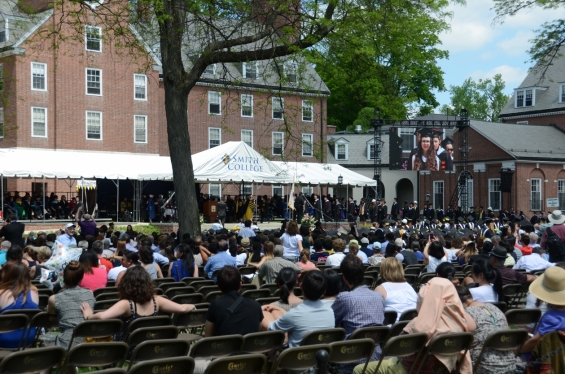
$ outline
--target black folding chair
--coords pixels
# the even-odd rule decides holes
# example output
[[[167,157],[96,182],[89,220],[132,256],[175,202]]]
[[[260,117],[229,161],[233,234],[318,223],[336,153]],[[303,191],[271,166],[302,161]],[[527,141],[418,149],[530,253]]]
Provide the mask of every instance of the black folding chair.
[[[284,342],[285,338],[285,333],[281,331],[267,331],[265,332],[251,333],[244,335],[244,341],[241,350],[244,353],[266,353],[274,349],[281,348]]]
[[[189,356],[195,359],[199,358],[206,359],[213,359],[232,355],[240,352],[243,344],[244,338],[240,335],[227,335],[225,336],[211,337],[198,340],[192,347],[189,353]]]
[[[54,369],[58,370],[65,355],[65,350],[61,347],[45,347],[47,348],[30,349],[23,351],[15,352],[3,358],[0,364],[0,373],[13,374],[36,373],[41,371]]]
[[[523,325],[533,324],[533,331],[535,331],[536,326],[540,319],[542,314],[540,309],[513,309],[505,312],[506,317],[508,325],[512,325],[525,326]]]
[[[211,362],[207,367],[204,374],[222,374],[229,373],[236,370],[238,374],[261,374],[266,362],[266,356],[259,354],[248,354],[244,355],[241,355],[219,358]]]
[[[399,319],[399,323],[401,321],[410,321],[418,316],[418,313],[416,309],[408,309],[410,310],[405,310],[401,315]]]
[[[499,351],[508,351],[516,349],[519,351],[524,342],[528,339],[528,331],[524,329],[512,329],[510,330],[501,330],[490,333],[486,338],[483,344],[479,355],[473,364],[473,372],[478,372],[483,354],[486,349],[493,349]]]
[[[376,344],[385,343],[391,329],[387,326],[373,326],[371,327],[366,327],[357,329],[351,334],[349,338],[350,340],[359,339],[369,338],[373,340]]]
[[[129,370],[136,363],[143,361],[172,358],[173,357],[182,357],[187,356],[190,348],[190,343],[187,341],[176,339],[160,339],[158,340],[152,340],[139,343],[134,350],[130,359],[131,364]]]
[[[353,340],[351,339],[344,341],[330,343],[331,351],[329,362],[333,364],[343,364],[354,363],[362,359],[365,359],[365,365],[362,371],[362,374],[364,373],[375,348],[375,343],[372,339],[369,338],[365,339],[357,339]]]
[[[131,374],[158,374],[162,373],[171,374],[189,374],[193,373],[195,364],[194,360],[190,357],[174,357],[172,358],[144,361],[132,366],[128,373]]]
[[[78,367],[103,367],[109,365],[114,364],[118,367],[122,366],[127,354],[129,350],[129,346],[123,342],[104,342],[102,343],[94,343],[80,344],[70,349],[65,359],[65,366],[72,365]]]
[[[328,329],[324,329],[308,332],[310,333],[305,334],[299,346],[305,346],[319,344],[329,344],[333,342],[345,340],[346,331],[342,328],[330,328]]]
[[[382,350],[381,357],[373,373],[377,373],[381,365],[384,358],[392,356],[395,357],[405,357],[413,354],[417,354],[416,360],[413,362],[416,363],[423,347],[425,347],[427,340],[427,334],[423,333],[416,334],[408,334],[391,338],[387,340],[386,344]],[[412,373],[415,365],[413,364],[408,373]]]
[[[270,374],[275,374],[280,370],[284,370],[288,371],[292,370],[299,371],[303,371],[311,368],[317,364],[316,356],[318,352],[324,350],[331,355],[332,350],[329,344],[315,344],[317,345],[299,346],[301,347],[290,348],[283,350],[271,368]]]
[[[84,338],[88,337],[93,338],[102,338],[110,336],[117,334],[121,331],[123,324],[121,320],[117,319],[111,319],[109,320],[88,320],[81,323],[76,326],[73,330],[73,334],[69,343],[67,350],[71,348],[73,343],[76,338]]]
[[[383,325],[388,326],[386,325],[391,325],[395,323],[397,319],[397,312],[395,311],[386,311],[385,310],[384,315]]]
[[[436,336],[430,341],[424,354],[425,355],[421,362],[416,374],[419,374],[429,356],[433,355],[456,356],[456,361],[455,372],[458,373],[463,359],[457,359],[457,354],[458,356],[462,350],[464,356],[470,348],[473,341],[473,333],[450,333]]]

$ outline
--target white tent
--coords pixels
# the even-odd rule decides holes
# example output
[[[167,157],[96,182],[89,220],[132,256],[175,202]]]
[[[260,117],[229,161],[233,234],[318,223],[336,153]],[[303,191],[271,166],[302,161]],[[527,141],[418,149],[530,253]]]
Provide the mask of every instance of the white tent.
[[[192,155],[193,166],[195,182],[205,183],[216,182],[235,182],[281,184],[290,183],[292,180],[276,165],[243,142],[232,141],[199,153]],[[143,173],[139,175],[139,180],[173,180],[172,168],[170,164],[165,170],[161,169],[155,173]]]
[[[343,176],[343,185],[362,187],[368,186],[375,187],[376,181],[336,164],[311,163],[301,162],[290,162],[274,161],[273,163],[284,170],[285,174],[291,177],[296,176],[296,183],[318,185],[337,185],[339,176]]]

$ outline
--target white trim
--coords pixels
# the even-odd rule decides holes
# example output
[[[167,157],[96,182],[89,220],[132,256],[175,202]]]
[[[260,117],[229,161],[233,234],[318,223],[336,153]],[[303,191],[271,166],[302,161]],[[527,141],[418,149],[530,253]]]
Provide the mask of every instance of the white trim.
[[[148,53],[154,59],[157,64],[157,65],[161,66],[162,64],[160,57],[155,52],[147,43],[144,38],[143,39],[137,30],[136,30],[134,26],[130,24],[129,26],[133,33],[141,44],[143,45],[145,49]],[[154,66],[154,70],[159,70],[155,68]]]
[[[347,161],[348,159],[348,146],[349,144],[341,142],[336,142],[335,145],[335,159],[338,161]],[[345,158],[339,158],[339,146],[344,146],[345,154]]]
[[[254,140],[254,131],[249,129],[241,129],[240,133],[240,137],[241,141],[246,142],[243,139],[243,131],[250,132],[251,140],[251,145],[245,143],[252,148],[253,148]]]
[[[214,183],[210,183],[208,186],[208,194],[211,196],[216,196],[220,198],[221,200],[222,196],[222,184]],[[211,192],[212,188],[213,185],[216,188],[218,188],[219,192],[218,194],[214,194]]]
[[[302,136],[302,148],[301,152],[303,157],[313,157],[314,155],[314,138],[313,134],[309,133],[303,133]],[[309,143],[311,153],[309,154],[305,154],[304,152],[304,148],[305,142],[309,142],[310,144]],[[305,141],[304,136],[310,137],[310,140]]]
[[[84,41],[85,45],[85,49],[86,51],[95,52],[101,53],[103,48],[102,45],[103,45],[102,38],[102,28],[98,26],[90,25],[85,25]],[[89,28],[94,29],[98,29],[99,35],[98,33],[99,39],[98,37],[99,43],[99,50],[92,49],[88,49],[88,42],[87,31]]]
[[[487,186],[488,202],[488,206],[495,208],[492,210],[496,211],[500,211],[500,207],[493,207],[493,203],[491,200],[491,192],[494,193],[498,193],[500,197],[499,199],[501,206],[502,204],[502,194],[500,191],[501,178],[489,178],[487,181]],[[498,187],[499,191],[491,191],[491,181],[498,181]]]
[[[259,65],[258,61],[253,61],[255,62],[243,62],[242,65],[242,75],[244,77],[242,78],[255,80],[259,78]],[[252,63],[255,67],[255,77],[249,77],[247,76],[248,70],[248,65],[251,65]],[[250,69],[249,69],[250,71],[252,70]]]
[[[242,94],[240,95],[241,109],[240,111],[241,117],[248,118],[253,118],[254,116],[254,96],[250,94]],[[244,101],[243,99],[245,95],[245,97],[250,97],[251,115],[244,115],[243,111],[244,105],[243,106]]]
[[[86,134],[85,132],[86,138],[87,140],[98,141],[102,141],[103,139],[103,115],[101,111],[97,111],[87,110],[85,113],[85,128]],[[93,138],[89,138],[88,135],[88,114],[90,113],[97,113],[99,114],[100,132],[100,137],[99,139]]]
[[[203,74],[216,76],[216,64],[214,63],[215,64],[208,65],[204,71]],[[212,72],[210,72],[207,70],[211,67],[212,68]]]
[[[147,89],[147,84],[148,80],[146,75],[144,74],[134,74],[134,100],[139,101],[146,101],[148,100]],[[144,82],[143,86],[144,90],[144,98],[137,98],[136,95],[136,91],[137,87],[136,80],[137,77],[142,77],[144,78]]]
[[[272,155],[278,156],[282,156],[284,153],[284,132],[281,132],[275,131],[273,132],[272,133],[272,145],[271,147],[272,151]],[[275,153],[275,134],[278,135],[280,134],[281,136],[281,153]]]
[[[432,190],[432,205],[434,209],[439,206],[443,208],[445,207],[444,203],[445,199],[445,184],[443,180],[439,180],[437,181],[433,181]],[[440,204],[436,204],[436,186],[440,186],[441,184],[441,196],[442,194],[441,202],[441,206]]]
[[[211,127],[209,127],[208,130],[208,149],[209,149],[213,148],[222,144],[222,133],[221,128]],[[217,130],[218,132],[219,144],[215,146],[211,146],[211,140],[212,142],[211,133],[212,131],[210,130]]]
[[[533,88],[523,88],[517,89],[515,90],[514,99],[514,108],[518,109],[519,108],[526,108],[535,107],[536,97],[536,88],[532,87]],[[530,105],[526,105],[526,91],[532,91],[532,104]],[[522,101],[523,105],[519,106],[518,105],[518,93],[522,91]]]
[[[298,83],[299,79],[298,74],[299,64],[295,61],[286,61],[283,65],[283,69],[284,75],[288,82],[289,83]],[[288,75],[293,71],[291,70],[295,71],[293,75]],[[289,77],[291,77],[294,76],[294,79],[291,80]],[[287,71],[287,69],[289,70],[291,71]]]
[[[543,180],[540,178],[531,178],[530,181],[530,210],[533,211],[543,211]],[[534,203],[533,196],[534,193],[533,188],[533,182],[535,181],[539,182],[539,197],[540,195],[539,202],[539,208],[533,206],[533,201]]]
[[[281,88],[277,87],[276,90],[278,94],[285,95],[298,95],[319,98],[326,98],[330,96],[330,93],[325,94],[317,92],[301,92],[297,90],[293,91],[291,87],[287,87]],[[257,88],[258,84],[249,85],[241,84],[237,84],[231,85],[230,81],[230,89],[235,90],[254,91],[262,93],[266,92],[265,91],[265,85],[262,85],[262,88],[258,86]],[[198,86],[208,87],[220,89],[225,89],[226,84],[217,83],[209,82],[199,81],[195,84]],[[3,56],[0,52],[0,57],[4,57]]]
[[[284,120],[284,98],[280,97],[273,97],[272,100],[272,119],[280,120]],[[276,118],[275,115],[275,102],[276,100],[279,104],[277,105],[280,106],[281,111],[280,112],[280,118]]]
[[[103,76],[102,69],[94,68],[87,68],[89,67],[85,68],[85,94],[89,96],[103,96]],[[99,94],[93,93],[89,93],[88,90],[88,79],[89,75],[88,73],[89,71],[96,72],[96,71],[100,73],[99,76],[100,81],[99,82],[100,88],[99,86],[100,92]]]
[[[272,192],[271,196],[274,196],[275,194],[275,189],[279,189],[283,192],[279,195],[278,193],[277,196],[280,197],[284,197],[284,185],[272,185]]]
[[[44,107],[36,107],[32,106],[31,109],[31,137],[46,138],[48,137],[48,109]],[[34,117],[33,115],[34,109],[40,109],[44,110],[45,116],[45,125],[44,123],[45,129],[45,135],[34,135]]]
[[[134,133],[134,143],[139,144],[147,144],[148,142],[148,116],[146,115],[134,115],[134,129],[133,127]],[[144,118],[144,127],[145,127],[144,131],[145,139],[144,141],[137,141],[136,138],[136,128],[137,122],[136,124],[137,117]]]
[[[565,103],[565,99],[564,101],[565,95],[565,83],[560,83],[559,86],[558,97],[559,103]]]
[[[32,61],[31,64],[31,70],[30,74],[31,80],[31,90],[34,91],[38,91],[47,92],[47,86],[48,88],[47,81],[47,64],[45,63]],[[37,65],[42,65],[44,69],[44,74],[43,78],[44,82],[44,89],[34,88],[34,64]]]
[[[313,100],[302,100],[302,121],[305,122],[313,122],[314,112],[314,104]],[[304,109],[309,107],[310,111],[310,118],[309,120],[305,119],[304,113]],[[309,106],[308,104],[309,102]]]
[[[211,115],[221,115],[222,111],[222,103],[221,92],[217,91],[208,91],[208,114]],[[211,106],[212,104],[217,105],[219,105],[219,112],[217,113],[212,113],[211,110]],[[212,103],[211,99],[213,95],[214,95],[217,94],[217,97],[219,102],[217,103]]]

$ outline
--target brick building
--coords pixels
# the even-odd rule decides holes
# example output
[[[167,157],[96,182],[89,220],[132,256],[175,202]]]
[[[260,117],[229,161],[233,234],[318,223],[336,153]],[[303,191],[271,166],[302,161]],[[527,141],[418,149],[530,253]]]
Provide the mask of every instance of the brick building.
[[[0,148],[42,148],[57,151],[72,150],[116,153],[116,162],[120,163],[120,153],[149,154],[168,156],[163,84],[160,79],[161,64],[159,51],[131,27],[132,36],[145,48],[145,54],[135,58],[125,55],[104,35],[113,32],[94,22],[84,24],[84,35],[59,41],[56,49],[50,48],[42,36],[43,29],[59,17],[41,0],[26,0],[26,4],[39,12],[32,17],[25,13],[11,1],[0,2],[0,74],[3,103],[0,109]],[[309,63],[297,57],[274,60],[209,66],[188,97],[188,123],[193,154],[232,140],[242,140],[271,159],[317,162],[325,159],[323,144],[326,136],[326,99],[330,92]],[[37,181],[11,178],[4,186],[7,191],[31,191]],[[64,194],[74,187],[74,182],[50,180],[45,190]],[[212,185],[201,189],[203,193],[222,194],[222,185]],[[74,31],[72,26],[62,24],[61,34],[71,35]],[[223,193],[235,193],[237,188],[223,186]],[[271,194],[270,186],[254,193]],[[95,19],[87,10],[84,20]],[[81,168],[70,160],[69,167]]]

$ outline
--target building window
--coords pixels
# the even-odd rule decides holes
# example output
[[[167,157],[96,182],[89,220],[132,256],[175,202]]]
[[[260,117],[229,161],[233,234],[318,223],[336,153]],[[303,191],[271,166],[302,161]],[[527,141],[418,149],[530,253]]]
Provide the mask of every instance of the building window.
[[[564,210],[565,208],[565,179],[561,179],[557,181],[558,183],[558,194],[559,208],[560,210]]]
[[[280,120],[284,119],[284,98],[274,97],[272,99],[272,118],[275,119],[280,119]]]
[[[337,143],[335,146],[335,152],[337,161],[338,160],[347,160],[348,158],[348,144],[341,144]]]
[[[249,79],[257,79],[258,77],[258,62],[244,62],[243,65],[242,69],[243,73],[243,77]]]
[[[47,108],[32,107],[32,137],[47,137]]]
[[[102,140],[102,112],[88,111],[87,110],[86,115],[87,139],[94,140]]]
[[[102,52],[101,32],[101,28],[94,26],[88,26],[88,24],[85,28],[85,38],[86,50],[91,51]]]
[[[282,132],[273,132],[272,135],[272,154],[275,155],[283,155],[284,145],[284,133]]]
[[[312,186],[305,186],[301,188],[301,192],[305,195],[307,196],[311,196],[314,192],[314,187]]]
[[[248,145],[249,147],[253,148],[253,130],[241,130],[241,141]]]
[[[4,138],[4,113],[3,108],[0,108],[0,138]]]
[[[141,115],[135,115],[134,118],[134,142],[137,143],[147,143],[147,116]]]
[[[219,128],[209,128],[209,148],[213,148],[219,146],[221,143],[221,129]]]
[[[134,74],[134,99],[137,100],[147,100],[147,79],[146,75],[138,74]]]
[[[218,115],[222,114],[221,113],[221,93],[216,91],[209,91],[208,93],[209,107],[209,114]]]
[[[400,128],[399,131],[399,135],[402,140],[403,140],[402,145],[402,150],[405,151],[412,151],[415,147],[415,140],[414,129],[412,128]]]
[[[242,94],[241,97],[241,116],[244,117],[253,117],[253,95],[246,94]]]
[[[280,185],[272,185],[272,196],[276,196],[275,195],[279,197],[283,197],[284,195],[284,186]]]
[[[284,73],[286,78],[289,83],[297,83],[298,79],[298,66],[296,62],[291,61],[284,64]]]
[[[538,178],[533,178],[530,180],[531,190],[531,210],[534,211],[541,211],[542,209],[542,180]]]
[[[468,207],[473,207],[474,205],[474,186],[473,179],[469,179],[471,178],[467,179],[467,192],[468,190],[467,199]],[[461,206],[461,201],[459,198],[459,202],[458,205]]]
[[[498,179],[489,179],[488,182],[489,200],[489,204],[487,204],[491,207],[496,211],[501,209],[501,201],[500,182],[500,178],[496,178]]]
[[[1,22],[0,20],[0,43],[5,42],[9,40],[8,25],[8,19],[5,19],[4,22]]]
[[[95,95],[102,96],[102,70],[98,69],[91,69],[89,67],[86,71],[86,95]]]
[[[216,64],[211,64],[213,65],[208,65],[204,71],[203,74],[214,75],[216,74]]]
[[[251,184],[247,184],[243,186],[242,193],[244,197],[246,197],[253,194],[253,186]]]
[[[529,123],[529,121],[517,121],[516,124],[521,125],[528,125]]]
[[[443,207],[444,203],[444,181],[433,181],[433,207],[436,208]]]
[[[47,65],[44,63],[40,63],[32,62],[32,85],[31,89],[33,90],[46,91],[46,69]]]
[[[313,134],[302,134],[302,156],[308,157],[312,157],[313,155]]]
[[[373,160],[378,156],[380,156],[381,150],[382,145],[379,142],[377,145],[377,152],[375,155],[375,147],[374,140],[372,140],[367,143],[367,159],[369,160]]]
[[[4,89],[4,78],[3,63],[0,63],[0,91],[1,93]]]
[[[221,198],[222,196],[222,185],[220,184],[209,184],[209,193],[210,197]]]
[[[528,107],[533,106],[535,105],[534,90],[532,89],[524,89],[522,90],[517,90],[516,93],[516,107]]]
[[[565,84],[560,84],[559,89],[559,102],[561,103],[565,103]]]
[[[302,120],[308,122],[312,122],[313,120],[313,101],[311,100],[302,100]]]

